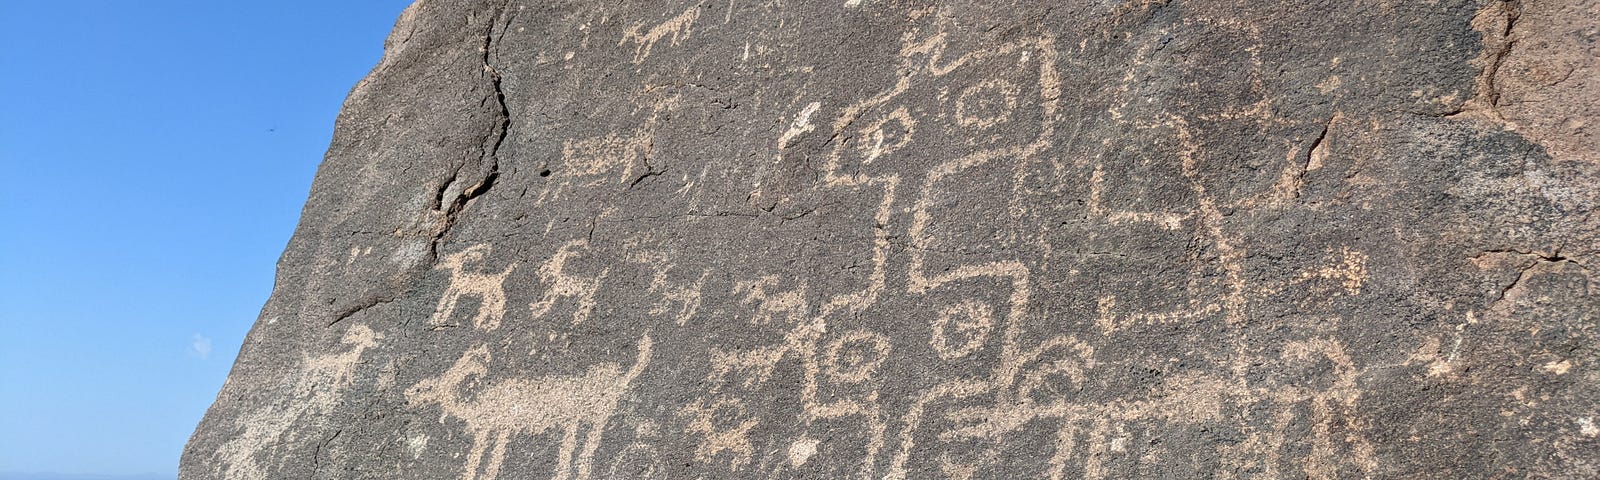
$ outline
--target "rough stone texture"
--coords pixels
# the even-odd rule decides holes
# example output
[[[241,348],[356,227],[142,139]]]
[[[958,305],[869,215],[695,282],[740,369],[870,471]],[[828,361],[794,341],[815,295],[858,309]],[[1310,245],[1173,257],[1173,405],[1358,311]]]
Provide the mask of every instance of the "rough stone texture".
[[[1593,0],[1381,2],[1217,1],[589,1],[421,0],[400,18],[381,64],[352,91],[269,299],[219,397],[187,445],[182,478],[334,478],[1595,478],[1600,475],[1600,165],[1596,147],[1598,4]]]
[[[1475,63],[1482,69],[1474,98],[1463,105],[1463,112],[1501,123],[1546,148],[1548,155],[1563,159],[1600,159],[1600,137],[1591,123],[1600,118],[1600,1],[1593,0],[1498,3],[1482,10],[1474,19],[1474,25],[1484,36],[1485,49]]]

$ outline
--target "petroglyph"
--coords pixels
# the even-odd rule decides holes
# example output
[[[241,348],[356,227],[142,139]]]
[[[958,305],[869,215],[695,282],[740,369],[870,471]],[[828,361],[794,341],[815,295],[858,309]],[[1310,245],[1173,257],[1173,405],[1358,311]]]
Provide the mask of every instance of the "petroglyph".
[[[482,273],[469,271],[468,263],[479,264],[486,260],[491,247],[483,243],[444,257],[435,268],[450,270],[450,283],[437,305],[430,324],[436,326],[447,326],[452,314],[456,311],[459,301],[465,297],[476,298],[479,303],[473,321],[475,327],[486,330],[493,330],[499,327],[505,314],[506,300],[504,285],[506,278],[517,265],[511,263],[498,273]]]
[[[781,279],[775,276],[764,276],[754,280],[736,283],[733,292],[747,305],[754,306],[756,313],[753,322],[757,324],[777,323],[781,325],[793,325],[801,323],[808,313],[806,301],[807,289],[803,284],[792,290],[769,293],[769,289],[778,289]]]
[[[563,173],[578,177],[589,177],[600,176],[611,173],[615,182],[631,179],[635,166],[648,156],[652,141],[652,137],[648,131],[640,130],[624,135],[609,133],[601,137],[566,141],[562,149],[565,169]]]
[[[1243,321],[1245,304],[1242,259],[1245,253],[1241,248],[1234,246],[1222,225],[1222,215],[1215,201],[1199,178],[1197,156],[1201,147],[1194,139],[1186,120],[1180,117],[1172,116],[1160,126],[1170,129],[1183,146],[1180,151],[1181,171],[1184,178],[1188,179],[1198,204],[1197,215],[1205,236],[1216,248],[1224,274],[1222,282],[1226,289],[1222,301],[1223,312],[1228,322],[1236,324]]]
[[[811,122],[811,117],[821,106],[820,102],[811,102],[798,113],[789,127],[777,140],[777,145],[780,150],[792,146],[793,141],[801,135],[814,130],[815,126]]]
[[[700,437],[694,449],[695,460],[702,462],[719,462],[727,456],[726,464],[732,471],[738,471],[749,464],[754,450],[749,438],[749,432],[760,422],[750,416],[743,400],[735,398],[703,398],[686,406],[678,413],[689,420],[685,428],[688,433]]]
[[[1363,287],[1370,275],[1367,269],[1369,258],[1366,254],[1346,247],[1334,254],[1330,255],[1331,259],[1326,264],[1318,266],[1315,270],[1303,271],[1296,277],[1287,282],[1284,286],[1277,288],[1264,287],[1263,290],[1270,293],[1276,293],[1286,288],[1308,287],[1323,295],[1360,295]]]
[[[862,383],[874,378],[876,371],[888,359],[891,348],[888,340],[883,335],[859,330],[842,334],[831,341],[825,348],[825,352],[821,363],[823,372],[836,381],[848,384]]]
[[[584,276],[566,273],[568,262],[588,250],[588,241],[579,239],[565,243],[539,268],[537,273],[544,286],[540,299],[531,305],[533,318],[541,318],[550,312],[563,299],[574,300],[572,324],[580,324],[586,321],[596,306],[595,296],[601,285],[601,280],[605,275],[605,270],[593,277]]]
[[[1280,460],[1278,450],[1290,440],[1287,431],[1303,421],[1311,424],[1310,452],[1301,473],[1309,478],[1337,478],[1348,468],[1358,475],[1370,475],[1377,465],[1372,447],[1360,434],[1367,429],[1356,414],[1361,392],[1355,387],[1359,375],[1339,344],[1325,339],[1287,343],[1280,359],[1247,359],[1248,363],[1278,366],[1332,362],[1334,381],[1324,389],[1265,383],[1256,385],[1242,378],[1192,374],[1177,376],[1150,393],[1149,397],[1085,403],[1032,395],[1029,384],[1038,385],[1039,373],[1029,373],[1016,387],[1015,401],[1005,402],[1008,395],[994,390],[994,386],[977,380],[947,383],[927,392],[913,404],[905,419],[906,430],[888,471],[888,478],[903,478],[919,438],[938,444],[1003,446],[1007,435],[1041,423],[1055,426],[1058,439],[1044,475],[1050,478],[1106,478],[1114,476],[1103,462],[1112,453],[1126,450],[1123,439],[1135,432],[1142,436],[1189,428],[1238,429],[1248,437],[1228,458],[1235,466],[1255,465],[1273,472]],[[1097,366],[1092,348],[1070,340],[1058,343],[1076,352],[1049,363],[1075,386],[1090,380]],[[1225,412],[1266,408],[1273,423],[1268,430],[1249,429],[1226,416]],[[940,461],[950,468],[983,473],[997,457],[993,452],[978,457],[977,463],[959,464],[947,456]],[[932,407],[942,400],[954,401],[935,417],[953,426],[943,430],[922,433]],[[981,405],[992,397],[994,404]]]
[[[702,288],[711,269],[703,269],[698,277],[692,281],[682,280],[674,281],[668,277],[675,267],[670,255],[661,252],[643,251],[636,251],[629,257],[632,261],[647,265],[651,270],[649,292],[661,297],[651,307],[649,311],[650,315],[669,315],[674,318],[678,326],[683,326],[698,312],[702,299]]]
[[[944,360],[954,360],[968,356],[985,345],[993,328],[993,309],[988,304],[974,301],[968,301],[945,307],[941,310],[932,325],[932,346]]]
[[[1110,208],[1106,206],[1105,195],[1106,185],[1103,161],[1096,161],[1090,177],[1090,189],[1086,206],[1090,213],[1112,224],[1144,223],[1156,225],[1168,230],[1178,230],[1183,227],[1183,223],[1194,215],[1192,211],[1173,212],[1153,211],[1143,211],[1119,208]]]
[[[997,77],[985,80],[962,91],[956,101],[955,114],[958,123],[963,126],[978,129],[986,129],[1009,120],[1012,112],[1017,106],[1019,87],[1006,79]]]
[[[909,252],[908,291],[913,294],[928,294],[955,283],[988,278],[1006,281],[1010,290],[1000,327],[999,359],[992,373],[982,379],[953,379],[940,384],[927,391],[918,405],[938,397],[975,395],[981,392],[995,391],[1000,409],[1013,409],[1019,392],[1012,388],[1025,363],[1062,342],[1074,342],[1066,338],[1051,340],[1031,349],[1021,346],[1031,294],[1030,269],[1020,261],[1003,259],[984,263],[956,264],[934,271],[928,267],[928,254],[938,240],[926,232],[933,219],[932,207],[941,195],[940,182],[955,177],[964,170],[986,166],[993,162],[1010,160],[1018,167],[1027,164],[1023,160],[1048,147],[1053,133],[1053,123],[1045,121],[1036,137],[1021,143],[985,149],[936,165],[927,174],[913,208],[907,236],[912,247]],[[1036,64],[1039,107],[1044,119],[1053,118],[1057,105],[1059,82],[1054,63],[1056,58],[1053,40],[1044,38],[1006,44],[990,50],[966,53],[940,66],[946,47],[944,32],[940,32],[921,42],[907,43],[901,54],[910,58],[926,54],[928,71],[936,77],[949,74],[969,64],[979,64],[994,57],[1016,58],[1019,66],[1031,62]],[[915,403],[905,420],[906,426],[901,435],[901,447],[889,469],[889,477],[904,477],[906,457],[914,445],[912,437],[921,414]],[[958,100],[958,122],[966,127],[983,129],[1006,119],[1008,113],[1002,112],[984,119],[966,113]],[[1005,99],[1013,98],[1015,93],[1004,90],[1005,82],[990,81],[986,85],[999,89]],[[1014,100],[1004,100],[1000,105],[1006,112],[1016,104]],[[940,356],[959,356],[960,351],[952,351]],[[951,472],[962,470],[949,463]]]
[[[415,94],[374,83],[346,108],[363,116],[340,126],[376,138],[447,113],[451,122],[502,119],[485,130],[408,132],[402,144],[347,142],[323,170],[355,173],[365,191],[345,196],[342,179],[320,180],[312,197],[327,228],[296,236],[280,287],[256,328],[274,341],[246,350],[211,422],[186,454],[186,477],[319,478],[334,464],[377,476],[613,478],[1353,478],[1485,475],[1587,478],[1600,471],[1594,405],[1595,205],[1589,164],[1548,158],[1541,145],[1453,110],[1470,94],[1483,101],[1497,54],[1469,49],[1474,33],[1458,7],[1381,13],[1345,6],[1311,12],[1335,27],[1307,32],[1301,7],[1264,5],[1257,16],[1212,4],[1092,3],[1065,10],[1027,1],[1002,9],[957,2],[910,6],[854,0],[805,6],[776,0],[691,3],[569,6],[439,14],[457,4],[421,3],[407,17],[448,31],[464,19],[473,48],[385,58],[386,74],[424,91],[474,92],[461,106],[428,100],[425,111],[371,107],[373,100]],[[452,211],[451,230],[420,239],[368,235],[439,216],[428,204],[442,179],[417,176],[467,168],[490,172],[494,193]],[[382,331],[406,347],[377,349],[376,323],[351,326],[337,345],[312,321],[352,299],[395,297]],[[1518,37],[1509,4],[1485,10],[1491,47]],[[306,339],[322,339],[324,349],[273,364],[270,356]],[[1393,45],[1417,46],[1420,53],[1394,64]],[[246,409],[230,401],[278,398]],[[372,252],[405,251],[406,263]],[[404,403],[404,415],[372,410]],[[419,35],[414,46],[449,42]]]
[[[1119,309],[1116,295],[1105,295],[1097,298],[1097,310],[1098,316],[1095,323],[1106,335],[1136,325],[1149,325],[1176,324],[1200,320],[1212,317],[1222,310],[1222,304],[1218,302],[1200,301],[1191,296],[1186,305],[1170,310],[1160,311],[1144,311],[1126,307]]]
[[[325,382],[335,389],[341,389],[347,387],[353,379],[354,370],[365,350],[376,347],[382,337],[364,325],[354,325],[341,338],[341,344],[351,346],[347,351],[309,357],[304,361],[305,367],[301,379],[296,385],[308,395],[312,394],[310,385]]]
[[[602,135],[563,139],[561,160],[557,168],[548,171],[547,175],[559,174],[559,180],[544,189],[535,200],[538,205],[562,201],[575,193],[587,195],[610,188],[629,187],[644,176],[663,173],[665,167],[658,168],[651,163],[655,153],[655,134],[663,116],[681,107],[681,98],[674,95],[650,95],[651,101],[635,108],[635,112],[649,112],[644,118]],[[646,94],[654,89],[646,87]]]
[[[915,135],[916,120],[912,117],[904,106],[897,108],[888,114],[862,128],[857,134],[866,140],[860,143],[858,148],[864,149],[862,164],[870,164],[880,157],[892,154],[909,144]]]
[[[377,347],[381,337],[365,325],[354,325],[347,330],[340,342],[348,350],[304,358],[298,371],[286,386],[288,395],[271,404],[257,408],[240,417],[232,427],[235,433],[215,450],[214,457],[219,461],[211,474],[222,478],[252,480],[269,478],[273,466],[283,460],[274,454],[283,447],[296,441],[302,432],[293,428],[304,419],[326,415],[340,398],[340,393],[354,381],[355,369],[365,351]]]
[[[540,195],[539,203],[559,201],[569,192],[593,189],[608,185],[625,185],[634,178],[635,169],[642,165],[647,165],[653,142],[653,135],[649,129],[639,129],[626,134],[608,133],[599,137],[565,141],[562,150],[562,169],[563,181]]]
[[[803,467],[819,449],[829,446],[808,433],[818,423],[851,419],[861,424],[865,457],[859,460],[832,459],[833,466],[857,465],[856,475],[870,475],[878,452],[882,448],[887,425],[876,399],[875,373],[889,357],[891,347],[885,336],[862,329],[829,334],[825,321],[809,304],[804,283],[782,290],[778,278],[767,277],[737,286],[744,303],[757,309],[756,325],[789,326],[782,342],[745,350],[713,350],[707,394],[681,410],[679,415],[689,419],[687,430],[699,437],[695,452],[696,460],[728,465],[735,472],[753,463],[755,450],[748,433],[763,422],[748,413],[747,402],[760,400],[743,396],[772,386],[773,374],[785,361],[798,365],[803,372],[798,399],[801,407],[797,417],[804,426],[783,448],[791,468]],[[838,395],[843,390],[861,392],[856,395]]]
[[[437,406],[444,417],[462,422],[473,439],[461,479],[497,479],[510,442],[519,437],[540,437],[552,430],[560,434],[560,447],[553,479],[573,478],[574,468],[578,480],[590,479],[595,452],[601,443],[604,432],[622,397],[651,360],[652,339],[647,333],[639,340],[633,364],[625,370],[618,363],[603,363],[590,366],[582,375],[488,380],[493,359],[487,344],[470,349],[440,376],[420,382],[405,391],[407,401],[415,408]],[[484,384],[467,392],[468,384]],[[584,438],[580,451],[578,442],[580,435]]]
[[[701,6],[697,4],[686,9],[681,13],[644,31],[643,23],[636,24],[627,31],[618,43],[619,46],[631,41],[637,44],[633,58],[633,63],[638,64],[643,62],[648,58],[656,44],[667,37],[671,37],[669,43],[673,46],[679,45],[680,41],[689,38],[693,33],[693,23],[699,19]]]

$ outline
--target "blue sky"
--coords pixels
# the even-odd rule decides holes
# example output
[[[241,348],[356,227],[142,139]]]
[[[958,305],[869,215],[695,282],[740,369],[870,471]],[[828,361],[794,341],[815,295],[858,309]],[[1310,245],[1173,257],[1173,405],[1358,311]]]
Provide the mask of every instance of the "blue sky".
[[[238,2],[7,0],[0,2],[0,224],[0,413],[0,470],[111,474],[156,473],[175,477],[182,446],[221,385],[244,336],[270,292],[276,260],[291,234],[315,169],[328,144],[336,112],[348,89],[378,61],[385,34],[409,0],[373,0]]]

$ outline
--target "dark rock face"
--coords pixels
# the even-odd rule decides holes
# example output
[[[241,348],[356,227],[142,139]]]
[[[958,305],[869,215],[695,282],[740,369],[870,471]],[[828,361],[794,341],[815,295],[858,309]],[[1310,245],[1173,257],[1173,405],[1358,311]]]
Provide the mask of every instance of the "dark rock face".
[[[399,20],[382,63],[351,93],[268,302],[220,396],[186,447],[183,478],[1453,478],[1600,477],[1600,167],[1594,140],[1597,13],[1594,0],[1389,2],[705,1],[546,2],[421,0]]]

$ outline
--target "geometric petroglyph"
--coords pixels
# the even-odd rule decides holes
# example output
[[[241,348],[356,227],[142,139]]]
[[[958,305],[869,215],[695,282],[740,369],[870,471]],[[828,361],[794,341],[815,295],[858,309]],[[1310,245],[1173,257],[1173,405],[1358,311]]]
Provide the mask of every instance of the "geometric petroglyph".
[[[981,348],[987,342],[988,336],[993,329],[993,309],[988,304],[969,300],[942,308],[932,326],[932,346],[942,359],[955,360],[969,355]]]
[[[989,128],[1008,120],[1012,111],[1017,107],[1019,87],[1006,78],[996,77],[983,80],[962,90],[956,101],[955,116],[958,123],[962,126],[981,130]]]
[[[816,478],[1369,478],[1396,475],[1386,464],[1429,442],[1416,426],[1470,415],[1485,417],[1462,448],[1496,449],[1539,429],[1559,432],[1526,440],[1576,451],[1600,438],[1591,403],[1564,397],[1595,378],[1587,354],[1593,322],[1544,323],[1547,308],[1578,309],[1559,319],[1595,317],[1579,304],[1592,299],[1592,269],[1572,257],[1588,237],[1545,239],[1532,224],[1592,209],[1584,190],[1553,184],[1535,149],[1514,142],[1494,190],[1544,189],[1525,198],[1475,191],[1473,171],[1420,180],[1398,160],[1454,158],[1428,149],[1423,156],[1328,137],[1348,130],[1405,131],[1376,119],[1291,109],[1356,108],[1349,99],[1277,104],[1259,91],[1306,73],[1302,65],[1269,74],[1263,63],[1337,45],[1313,43],[1267,55],[1269,31],[1205,16],[1208,5],[1176,10],[1120,1],[1081,7],[1109,15],[1088,38],[1072,27],[1013,28],[970,5],[947,3],[904,10],[892,2],[846,2],[847,10],[786,7],[784,1],[670,3],[643,18],[570,6],[489,34],[573,26],[583,39],[553,38],[539,53],[531,77],[505,83],[518,117],[500,182],[539,182],[496,190],[494,208],[466,207],[451,240],[471,245],[436,262],[450,280],[430,314],[426,349],[465,353],[428,367],[425,355],[372,360],[378,336],[354,325],[334,352],[304,359],[282,402],[232,414],[234,435],[214,450],[219,477],[267,478],[299,427],[328,418],[364,362],[386,365],[376,389],[440,424],[416,425],[391,446],[419,462],[440,461],[467,479],[492,479],[537,468],[558,479],[717,477]],[[874,45],[788,34],[818,12],[897,30]],[[1485,244],[1543,242],[1552,250],[1469,257],[1480,269],[1464,273],[1414,260],[1459,261],[1462,239]],[[1460,130],[1459,118],[1398,112],[1428,128],[1412,143],[1491,142],[1488,132]],[[1446,186],[1451,208],[1421,211],[1393,198],[1411,183]],[[1239,64],[1210,62],[1192,37],[1208,28],[1224,29]],[[1248,90],[1232,101],[1191,96],[1215,85],[1161,73],[1224,69],[1215,83]],[[782,65],[823,44],[858,56],[805,66]],[[508,299],[551,332],[504,328]],[[1501,372],[1549,377],[1551,388],[1495,386]],[[1416,214],[1468,219],[1436,233],[1408,223]],[[631,364],[610,348],[618,332],[641,332]],[[483,46],[484,62],[517,53],[490,37]],[[340,249],[335,264],[362,268],[363,249]],[[759,26],[748,38],[722,43],[728,28]],[[418,368],[433,374],[400,391],[394,385]],[[1495,473],[1536,476],[1560,470],[1543,466]],[[506,231],[528,216],[545,231]],[[1072,18],[1075,9],[1042,10],[1038,18]],[[608,63],[587,72],[572,52]],[[859,78],[817,74],[826,71],[872,70]],[[564,221],[592,214],[587,233]],[[1495,347],[1539,344],[1498,358]],[[1562,457],[1539,465],[1600,465]],[[1567,409],[1536,419],[1534,404]],[[548,351],[527,338],[569,341]],[[1425,403],[1460,391],[1483,396]],[[1505,211],[1537,211],[1506,225]],[[452,328],[469,315],[474,329]]]
[[[890,155],[908,145],[915,134],[916,122],[905,107],[901,106],[880,118],[864,126],[858,133],[864,140],[857,144],[859,149],[865,151],[857,153],[863,157],[861,161],[864,165],[868,165],[878,158]]]
[[[735,350],[713,349],[705,394],[680,410],[678,415],[687,421],[686,430],[696,438],[695,456],[698,461],[724,465],[736,472],[755,462],[755,448],[749,432],[767,420],[751,413],[750,406],[764,402],[760,394],[773,388],[790,388],[773,383],[775,370],[799,367],[802,377],[797,392],[799,428],[781,449],[786,468],[797,469],[808,465],[812,456],[858,438],[864,456],[861,460],[834,458],[824,462],[834,467],[853,468],[858,474],[869,474],[883,440],[886,425],[877,401],[878,393],[871,383],[878,378],[877,371],[889,357],[891,346],[886,336],[866,330],[829,332],[823,318],[815,317],[818,308],[807,297],[805,284],[784,287],[777,277],[765,277],[736,285],[734,293],[757,311],[753,325],[788,328],[780,343]],[[810,434],[831,422],[847,422],[856,426],[854,435],[823,439]]]

